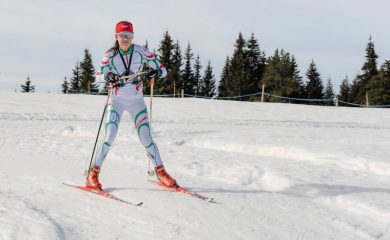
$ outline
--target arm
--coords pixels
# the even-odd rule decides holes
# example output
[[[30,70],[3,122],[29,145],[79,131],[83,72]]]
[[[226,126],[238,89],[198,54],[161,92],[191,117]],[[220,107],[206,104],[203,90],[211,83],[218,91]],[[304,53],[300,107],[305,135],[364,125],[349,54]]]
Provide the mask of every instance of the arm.
[[[109,52],[107,52],[104,57],[101,63],[100,70],[100,74],[104,76],[104,80],[107,82],[113,83],[119,80],[119,76],[111,71],[110,61],[111,57]]]
[[[157,72],[154,77],[163,78],[167,76],[167,70],[160,62],[154,54],[150,52],[147,48],[144,48],[142,52],[143,58],[148,65],[150,67],[157,71]]]

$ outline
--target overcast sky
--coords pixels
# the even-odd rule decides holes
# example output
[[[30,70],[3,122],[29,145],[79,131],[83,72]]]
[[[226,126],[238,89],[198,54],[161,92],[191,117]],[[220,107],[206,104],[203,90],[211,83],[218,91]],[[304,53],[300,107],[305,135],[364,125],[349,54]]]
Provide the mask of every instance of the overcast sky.
[[[300,75],[304,77],[311,60],[315,61],[324,83],[330,76],[337,91],[344,76],[349,75],[350,83],[359,72],[365,60],[365,50],[370,34],[372,36],[376,51],[379,56],[378,66],[390,58],[390,45],[389,16],[390,2],[385,0],[245,0],[238,1],[226,0],[145,0],[141,1],[121,0],[110,1],[74,0],[0,0],[0,91],[13,91],[24,82],[28,74],[38,92],[58,92],[65,76],[71,77],[75,63],[83,58],[83,49],[89,48],[97,69],[104,53],[114,43],[114,26],[118,21],[127,20],[133,22],[135,34],[134,42],[142,45],[148,40],[150,50],[157,49],[164,32],[168,31],[174,40],[179,40],[183,53],[187,43],[191,43],[194,54],[199,54],[203,67],[210,60],[218,81],[227,55],[231,56],[234,50],[233,45],[240,31],[247,40],[253,31],[267,57],[273,54],[276,48],[284,49],[295,56],[300,70]]]

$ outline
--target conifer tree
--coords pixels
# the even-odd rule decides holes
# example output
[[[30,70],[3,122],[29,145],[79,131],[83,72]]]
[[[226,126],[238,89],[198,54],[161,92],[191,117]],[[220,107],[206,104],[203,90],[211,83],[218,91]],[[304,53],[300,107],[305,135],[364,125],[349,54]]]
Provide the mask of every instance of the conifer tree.
[[[160,81],[156,81],[154,86],[155,88],[154,90],[156,94],[169,94],[173,93],[173,89],[172,88],[174,80],[172,76],[172,71],[171,73],[172,68],[173,48],[174,47],[172,38],[171,37],[167,30],[163,36],[163,38],[160,43],[159,49],[158,50],[159,54],[158,55],[159,60],[163,66],[167,69],[168,73],[168,74],[165,78],[161,79],[158,80]]]
[[[226,89],[226,85],[228,81],[229,77],[229,72],[230,60],[229,56],[227,56],[225,62],[224,68],[223,68],[218,86],[218,94],[217,92],[218,97],[224,97],[228,96],[228,94]]]
[[[264,84],[266,91],[267,92],[271,94],[280,96],[282,95],[281,90],[282,81],[281,83],[281,77],[278,71],[278,66],[281,59],[279,51],[279,49],[276,49],[273,56],[271,56],[267,59],[265,72],[261,81],[259,84],[260,85]],[[273,102],[274,101],[279,101],[279,99],[274,98],[270,96],[265,98],[267,99],[266,100]]]
[[[265,64],[266,60],[264,51],[261,51],[257,40],[254,36],[253,32],[247,42],[245,52],[245,71],[246,75],[244,85],[243,94],[251,94],[260,92],[259,83],[261,79],[265,69]]]
[[[194,76],[195,92],[195,96],[201,95],[199,94],[201,93],[203,86],[203,80],[200,72],[202,67],[201,63],[200,62],[200,58],[198,54],[195,60],[194,69]]]
[[[73,70],[72,69],[73,75],[70,82],[70,92],[75,93],[80,93],[81,91],[81,74],[80,63],[77,61],[75,65],[75,67]]]
[[[369,101],[370,105],[386,105],[390,104],[390,61],[385,61],[385,62],[381,67],[378,74],[374,76],[370,79],[368,87],[368,91]]]
[[[324,89],[322,81],[320,75],[314,62],[314,60],[312,60],[306,73],[306,76],[308,80],[306,87],[307,98],[312,99],[322,99],[323,97],[323,89]],[[316,104],[321,104],[321,102],[313,102]]]
[[[182,73],[181,67],[182,65],[182,56],[181,49],[178,41],[177,40],[173,47],[172,63],[172,67],[170,75],[172,79],[172,93],[174,92],[177,94],[179,94],[180,87],[182,84],[181,85]]]
[[[203,82],[201,90],[201,96],[212,97],[215,95],[216,86],[215,82],[215,78],[213,73],[213,69],[211,66],[210,60],[207,65],[206,67],[202,83]]]
[[[281,60],[278,66],[278,71],[281,77],[282,82],[281,91],[282,95],[285,96],[292,98],[293,97],[298,97],[300,93],[301,89],[301,86],[299,82],[299,77],[294,77],[294,73],[295,75],[297,70],[295,67],[296,67],[295,57],[293,63],[292,58],[290,55],[290,53],[286,52],[282,49],[281,54]],[[293,102],[295,101],[289,100],[289,102]]]
[[[371,78],[378,74],[377,64],[377,60],[378,56],[375,52],[375,47],[371,37],[370,35],[369,41],[366,48],[366,62],[363,64],[362,69],[362,74],[358,75],[354,81],[353,84],[352,89],[353,89],[352,93],[353,101],[356,103],[361,104],[365,104],[366,100],[366,93],[371,89],[367,88],[369,87],[369,83]]]
[[[81,89],[83,93],[88,93],[94,92],[94,93],[98,92],[98,85],[94,82],[96,82],[95,75],[95,69],[93,65],[92,57],[88,49],[84,49],[84,58],[82,62],[80,63],[81,75],[80,73],[81,79]]]
[[[62,89],[62,93],[67,94],[69,91],[70,90],[69,83],[67,80],[67,79],[65,76],[63,84],[61,85]]]
[[[24,93],[29,92],[35,92],[35,86],[31,84],[31,81],[29,76],[28,75],[26,82],[25,80],[25,84],[22,84],[21,87],[23,89],[20,91]]]
[[[245,69],[245,62],[246,64],[245,55],[245,50],[246,42],[240,32],[237,40],[236,40],[234,53],[230,61],[229,73],[229,77],[227,82],[225,86],[228,96],[239,96],[243,95],[245,88],[245,76],[246,78]]]
[[[348,102],[352,101],[351,100],[350,98],[351,92],[351,85],[350,87],[348,76],[346,76],[342,82],[340,86],[340,90],[339,93],[337,97],[339,101]],[[339,105],[344,105],[343,103],[339,103]]]
[[[270,97],[266,97],[266,100],[273,102],[282,102],[287,101],[292,102],[289,100],[281,99],[275,96],[294,97],[298,96],[300,91],[300,87],[298,73],[297,69],[295,69],[296,63],[292,61],[292,58],[288,52],[286,52],[282,49],[280,52],[276,48],[274,55],[268,58],[266,64],[266,69],[262,79],[260,85],[264,84],[266,92],[275,95]]]
[[[334,97],[335,99],[335,96],[332,83],[331,80],[330,76],[327,81],[327,82],[324,93],[324,98],[333,100],[331,101],[325,102],[326,103],[324,104],[329,106],[334,104],[333,101]]]
[[[294,55],[293,54],[291,58],[292,76],[292,80],[296,85],[299,89],[300,90],[293,92],[294,93],[290,94],[290,97],[299,98],[303,98],[306,96],[305,93],[305,86],[303,82],[302,78],[299,74],[300,70],[299,72],[298,66],[295,59]]]
[[[192,63],[193,55],[190,43],[188,43],[184,56],[185,63],[182,78],[182,89],[184,89],[185,94],[194,95],[195,91],[193,90],[195,89],[194,82],[194,75],[192,67]]]

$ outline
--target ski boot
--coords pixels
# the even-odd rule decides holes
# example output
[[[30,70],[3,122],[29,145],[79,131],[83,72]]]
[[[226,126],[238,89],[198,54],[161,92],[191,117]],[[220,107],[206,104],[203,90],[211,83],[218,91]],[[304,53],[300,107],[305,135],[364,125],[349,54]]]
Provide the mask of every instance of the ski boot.
[[[168,187],[178,187],[178,185],[175,179],[172,178],[166,171],[163,165],[159,166],[158,165],[155,169],[156,175],[159,181],[164,185]]]
[[[100,167],[96,165],[92,165],[88,173],[88,175],[86,181],[86,187],[101,191],[102,190],[102,186],[98,179],[100,171]]]

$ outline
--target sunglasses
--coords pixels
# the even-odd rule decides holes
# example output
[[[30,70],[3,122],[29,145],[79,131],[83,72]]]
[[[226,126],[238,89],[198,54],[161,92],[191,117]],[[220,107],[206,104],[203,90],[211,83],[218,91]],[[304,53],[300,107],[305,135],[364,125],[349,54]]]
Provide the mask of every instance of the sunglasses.
[[[129,32],[120,32],[122,33],[117,33],[117,36],[122,39],[132,39],[134,35],[133,33]]]

